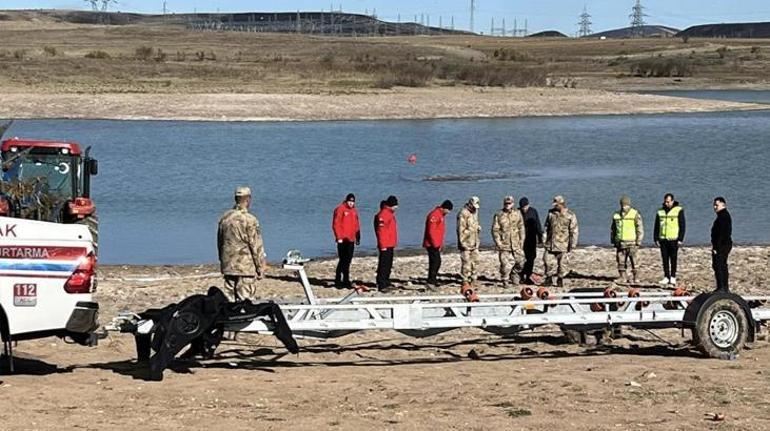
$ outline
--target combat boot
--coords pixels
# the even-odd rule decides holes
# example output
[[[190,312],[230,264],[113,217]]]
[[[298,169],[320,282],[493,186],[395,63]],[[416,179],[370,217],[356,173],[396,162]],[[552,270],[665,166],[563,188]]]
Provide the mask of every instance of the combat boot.
[[[564,287],[563,277],[558,277],[557,280],[556,286],[559,287]]]
[[[636,284],[638,279],[638,273],[636,270],[632,270],[632,275],[631,282],[634,284]]]
[[[553,286],[553,277],[551,276],[546,276],[542,284],[542,286],[549,287]]]

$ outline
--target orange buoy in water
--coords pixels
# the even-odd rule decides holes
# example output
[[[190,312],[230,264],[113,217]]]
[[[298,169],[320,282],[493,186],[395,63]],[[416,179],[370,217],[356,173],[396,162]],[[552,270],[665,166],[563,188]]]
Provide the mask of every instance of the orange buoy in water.
[[[407,158],[407,162],[412,165],[415,165],[417,162],[417,155],[413,153],[414,154],[410,154]]]

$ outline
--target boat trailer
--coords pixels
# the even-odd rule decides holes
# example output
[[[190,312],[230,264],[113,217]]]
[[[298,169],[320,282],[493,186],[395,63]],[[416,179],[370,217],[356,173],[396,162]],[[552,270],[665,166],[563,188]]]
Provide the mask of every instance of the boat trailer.
[[[159,324],[157,316],[127,312],[120,313],[104,330],[132,333],[136,338],[139,361],[151,359],[151,379],[161,380],[163,369],[186,344],[193,346],[188,353],[212,357],[223,332],[277,335],[291,351],[291,337],[321,339],[338,337],[364,330],[393,330],[412,337],[426,337],[461,328],[478,328],[497,335],[510,335],[548,325],[556,325],[566,334],[581,335],[616,329],[622,326],[644,329],[678,328],[691,330],[693,345],[707,357],[723,359],[735,359],[746,343],[754,341],[761,328],[770,318],[769,296],[741,296],[727,292],[704,293],[694,296],[681,290],[640,292],[636,288],[623,293],[612,289],[579,289],[562,293],[552,293],[541,287],[536,293],[526,286],[519,295],[507,294],[479,295],[479,302],[468,302],[463,295],[409,296],[374,296],[358,288],[342,298],[318,298],[311,287],[304,265],[307,260],[290,257],[284,260],[283,269],[295,271],[303,287],[306,298],[302,303],[266,304],[276,306],[278,317],[270,314],[260,315],[243,311],[232,313],[226,318],[206,321],[200,307],[182,313],[175,311],[173,327],[179,334],[151,344],[150,337],[157,337]],[[156,352],[152,359],[162,356],[160,363],[152,363],[150,348]],[[286,340],[286,324],[290,330],[289,345]],[[175,346],[167,349],[170,338],[174,339]]]

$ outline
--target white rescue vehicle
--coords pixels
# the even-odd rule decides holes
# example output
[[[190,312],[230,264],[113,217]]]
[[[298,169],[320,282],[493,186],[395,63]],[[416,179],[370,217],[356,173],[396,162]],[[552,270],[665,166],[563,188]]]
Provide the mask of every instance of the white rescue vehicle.
[[[79,224],[65,224],[4,217],[0,217],[0,333],[3,342],[5,357],[12,359],[12,342],[52,336],[57,336],[85,345],[93,345],[96,341],[95,331],[98,327],[98,305],[93,299],[93,293],[96,287],[96,255],[92,236],[88,226]]]

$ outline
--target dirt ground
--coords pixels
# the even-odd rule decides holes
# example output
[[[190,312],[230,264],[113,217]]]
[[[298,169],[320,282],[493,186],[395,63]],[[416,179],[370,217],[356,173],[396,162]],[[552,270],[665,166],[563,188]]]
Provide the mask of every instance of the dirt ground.
[[[570,345],[556,328],[545,328],[504,339],[478,330],[459,330],[423,339],[409,338],[394,332],[364,332],[326,341],[300,340],[301,354],[291,355],[272,337],[243,335],[220,346],[216,359],[198,362],[176,362],[162,382],[145,382],[146,369],[135,365],[132,336],[113,334],[96,348],[75,347],[54,339],[18,343],[17,374],[0,376],[0,423],[3,429],[170,429],[174,428],[209,429],[516,429],[639,430],[768,429],[770,421],[769,371],[770,349],[765,341],[757,341],[735,361],[706,360],[690,348],[677,329],[650,333],[631,329],[609,347]],[[122,309],[139,310],[166,304],[220,283],[215,265],[146,267],[103,266],[98,293],[103,324]],[[732,288],[741,293],[769,293],[770,247],[738,247],[731,256]],[[575,277],[568,279],[565,289],[583,286],[608,286],[615,270],[613,250],[598,248],[577,249],[572,262]],[[712,289],[709,250],[689,247],[682,252],[679,280],[692,291]],[[419,255],[397,257],[393,277],[399,289],[394,295],[419,293],[425,273],[426,257]],[[294,274],[274,267],[260,284],[265,298],[298,300],[303,291]],[[317,261],[306,266],[313,285],[320,296],[340,296],[345,293],[331,288],[335,261]],[[499,292],[496,255],[492,251],[482,253],[482,292]],[[657,250],[644,249],[641,286],[651,289],[661,276]],[[457,292],[458,255],[447,254],[442,270],[446,293]],[[365,283],[373,282],[376,258],[355,258],[352,273]],[[725,414],[725,421],[713,421],[713,414]]]

